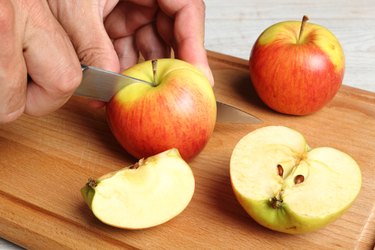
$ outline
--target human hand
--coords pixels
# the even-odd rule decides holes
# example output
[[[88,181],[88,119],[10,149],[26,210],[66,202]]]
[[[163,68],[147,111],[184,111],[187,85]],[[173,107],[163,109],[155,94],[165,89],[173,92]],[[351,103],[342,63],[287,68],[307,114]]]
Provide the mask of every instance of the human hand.
[[[200,0],[179,0],[175,1],[165,0],[130,0],[82,1],[70,1],[48,0],[49,4],[53,13],[67,32],[81,61],[88,65],[92,65],[114,71],[119,72],[137,63],[140,52],[146,60],[170,56],[171,48],[173,49],[177,58],[184,60],[200,68],[206,75],[213,86],[214,82],[208,63],[204,46],[204,27],[205,9],[204,2]]]
[[[16,119],[23,113],[39,116],[46,114],[62,106],[68,99],[80,82],[82,74],[79,62],[69,38],[54,17],[45,1],[32,0],[28,1],[12,0],[10,1],[0,1],[0,74],[0,123],[10,122]]]
[[[186,61],[198,67],[208,78],[212,85],[214,85],[214,80],[208,64],[204,43],[205,7],[204,2],[200,0],[179,0],[175,1],[165,0],[154,1],[150,0],[127,0],[119,2],[105,20],[105,27],[114,44],[116,51],[119,56],[121,68],[127,68],[138,61],[139,50],[145,59],[155,59],[170,56],[171,48],[175,52],[175,57]]]
[[[45,1],[32,0],[28,1],[14,0],[0,2],[0,8],[3,12],[0,16],[0,44],[3,49],[0,53],[0,80],[2,84],[0,94],[0,123],[9,122],[16,119],[24,112],[32,115],[41,116],[57,109],[67,101],[81,80],[80,62],[118,72],[136,63],[140,52],[146,60],[169,56],[172,47],[176,57],[193,64],[202,70],[207,76],[213,86],[214,81],[208,64],[204,46],[204,3],[200,0],[195,1],[183,0],[175,1],[161,0],[157,1],[147,0],[138,0],[76,1],[72,0],[68,1],[48,0],[49,8]]]

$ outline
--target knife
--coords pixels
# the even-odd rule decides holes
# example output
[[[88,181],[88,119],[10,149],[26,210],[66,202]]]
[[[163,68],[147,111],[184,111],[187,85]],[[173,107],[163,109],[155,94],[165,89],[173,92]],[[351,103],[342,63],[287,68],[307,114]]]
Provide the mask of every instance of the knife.
[[[81,83],[74,93],[76,95],[84,96],[98,100],[108,102],[119,90],[128,85],[139,82],[147,84],[152,85],[152,83],[135,78],[99,68],[93,67],[94,66],[81,65],[83,75]]]
[[[74,93],[76,95],[83,96],[107,102],[121,89],[126,86],[131,84],[138,83],[153,85],[152,83],[139,79],[99,68],[93,67],[94,66],[81,65],[83,74],[81,83]],[[217,101],[217,121],[225,123],[258,123],[262,122],[260,119],[246,112],[227,104]]]

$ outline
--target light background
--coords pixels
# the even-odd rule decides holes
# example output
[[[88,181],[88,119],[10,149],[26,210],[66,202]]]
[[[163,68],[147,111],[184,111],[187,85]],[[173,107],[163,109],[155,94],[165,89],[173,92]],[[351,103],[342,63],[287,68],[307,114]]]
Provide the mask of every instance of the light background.
[[[251,47],[261,32],[269,26],[277,22],[289,20],[301,20],[303,15],[307,15],[312,23],[316,23],[326,27],[334,33],[343,47],[346,59],[346,69],[344,77],[344,84],[375,92],[375,2],[368,0],[323,0],[309,1],[287,0],[233,0],[229,1],[217,0],[206,0],[206,40],[205,44],[207,49],[245,59],[249,58]]]

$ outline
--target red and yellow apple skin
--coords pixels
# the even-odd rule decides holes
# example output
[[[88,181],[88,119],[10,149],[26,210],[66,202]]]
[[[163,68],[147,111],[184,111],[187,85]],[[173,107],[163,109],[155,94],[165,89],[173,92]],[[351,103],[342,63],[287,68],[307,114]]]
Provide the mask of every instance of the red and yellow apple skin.
[[[112,98],[107,106],[107,119],[114,136],[127,152],[139,159],[160,153],[171,148],[177,148],[184,160],[190,160],[200,153],[207,143],[213,132],[216,120],[216,100],[211,86],[207,78],[195,67],[183,61],[175,59],[159,59],[157,62],[156,79],[154,80],[151,60],[140,63],[123,72],[126,75],[135,77],[149,82],[155,82],[155,86],[139,83],[128,85]]]
[[[296,115],[306,115],[317,111],[327,104],[335,95],[341,86],[344,74],[345,62],[344,53],[340,44],[336,37],[327,29],[319,25],[308,23],[304,23],[304,29],[300,38],[299,37],[301,22],[295,21],[287,21],[273,25],[268,28],[259,36],[252,49],[249,62],[250,75],[252,83],[257,93],[264,103],[272,109],[282,113]]]

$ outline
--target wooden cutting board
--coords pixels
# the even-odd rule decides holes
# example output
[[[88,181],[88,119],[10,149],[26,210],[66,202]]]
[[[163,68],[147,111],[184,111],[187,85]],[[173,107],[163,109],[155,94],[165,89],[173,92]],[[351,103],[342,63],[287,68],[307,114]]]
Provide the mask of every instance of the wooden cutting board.
[[[214,89],[218,100],[232,104],[253,114],[264,121],[258,124],[240,125],[217,123],[213,136],[201,154],[190,163],[196,177],[196,190],[192,201],[183,213],[167,223],[150,229],[134,231],[118,229],[102,224],[92,214],[81,197],[80,190],[89,177],[97,177],[135,162],[116,142],[105,121],[104,110],[90,110],[83,99],[74,96],[63,108],[48,116],[41,118],[25,116],[13,123],[0,126],[0,236],[27,248],[40,249],[72,248],[79,249],[141,248],[188,249],[249,249],[258,248],[277,249],[281,248],[296,249],[355,249],[373,249],[375,242],[375,94],[349,87],[343,86],[332,102],[320,111],[309,116],[297,117],[278,114],[266,108],[256,96],[251,86],[248,75],[247,61],[210,52],[209,59],[216,81]],[[271,231],[256,224],[242,209],[232,193],[229,177],[229,159],[234,146],[242,136],[259,127],[268,125],[282,125],[291,127],[303,133],[311,146],[332,146],[352,155],[361,167],[363,175],[363,185],[360,195],[352,207],[339,219],[325,228],[316,232],[302,235],[289,235]]]

